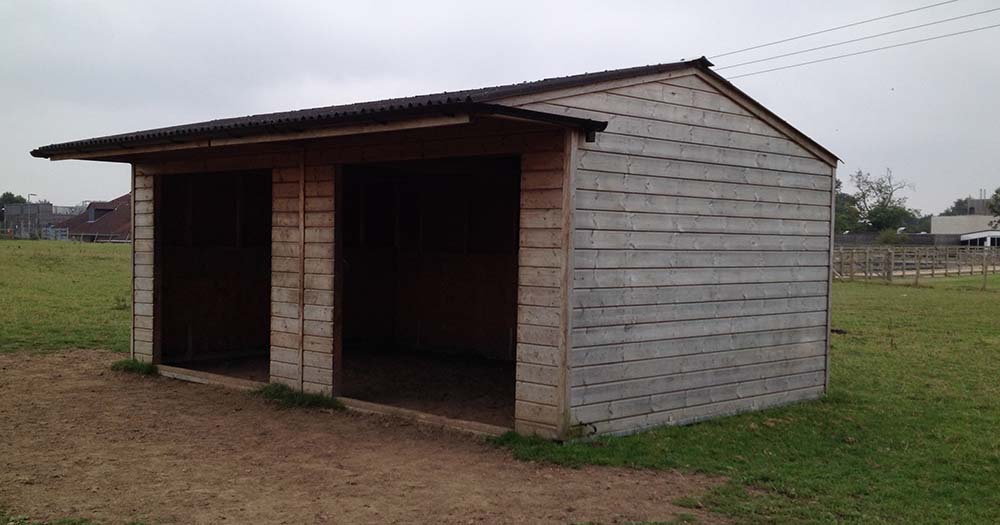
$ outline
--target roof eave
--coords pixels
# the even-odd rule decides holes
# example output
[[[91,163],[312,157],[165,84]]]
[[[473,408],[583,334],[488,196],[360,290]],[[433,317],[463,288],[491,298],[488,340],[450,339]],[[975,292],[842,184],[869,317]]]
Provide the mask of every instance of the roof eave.
[[[595,133],[606,129],[607,122],[510,107],[497,104],[462,102],[415,109],[411,108],[360,115],[356,117],[298,122],[284,126],[271,125],[241,128],[237,130],[226,128],[176,136],[124,141],[109,140],[103,144],[78,145],[70,142],[31,150],[32,157],[54,160],[120,160],[124,157],[157,151],[202,149],[214,147],[304,140],[453,125],[467,124],[475,117],[502,117],[548,124],[556,126],[581,129],[591,141]]]

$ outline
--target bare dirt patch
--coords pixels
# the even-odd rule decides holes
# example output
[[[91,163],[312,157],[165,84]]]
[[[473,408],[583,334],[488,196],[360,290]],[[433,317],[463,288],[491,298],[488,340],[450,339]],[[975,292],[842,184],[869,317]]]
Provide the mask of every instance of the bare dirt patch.
[[[75,351],[49,355],[0,354],[0,504],[13,513],[39,519],[81,517],[116,523],[138,520],[148,523],[293,523],[398,522],[495,523],[669,520],[680,514],[695,514],[700,522],[718,523],[718,517],[672,505],[671,500],[684,496],[698,497],[719,480],[685,474],[592,467],[571,469],[521,462],[477,439],[389,418],[319,410],[279,409],[245,393],[160,378],[139,377],[110,371],[107,366],[121,355],[92,351]]]

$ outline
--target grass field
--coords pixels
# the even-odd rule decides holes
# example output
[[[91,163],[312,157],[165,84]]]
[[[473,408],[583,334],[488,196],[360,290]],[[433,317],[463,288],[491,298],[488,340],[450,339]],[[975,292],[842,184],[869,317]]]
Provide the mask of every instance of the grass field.
[[[72,348],[96,348],[122,352],[127,351],[130,326],[130,292],[129,273],[130,247],[126,245],[90,244],[47,241],[22,241],[2,240],[0,244],[0,352],[21,351],[51,351]]]
[[[627,437],[564,445],[510,436],[498,441],[520,458],[569,465],[597,464],[650,468],[670,468],[724,475],[731,480],[701,500],[680,501],[682,505],[702,506],[744,523],[884,522],[889,523],[1000,523],[1000,276],[992,276],[987,291],[980,291],[982,277],[924,280],[920,288],[897,284],[837,283],[834,288],[834,325],[848,333],[834,336],[831,391],[825,400],[683,427],[667,428]],[[128,349],[128,246],[6,241],[0,243],[0,351],[47,351],[69,348]]]

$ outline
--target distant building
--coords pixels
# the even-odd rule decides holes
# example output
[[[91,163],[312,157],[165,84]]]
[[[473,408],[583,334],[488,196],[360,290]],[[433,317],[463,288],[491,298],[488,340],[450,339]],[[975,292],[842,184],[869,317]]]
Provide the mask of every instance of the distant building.
[[[988,215],[964,215],[962,216],[934,216],[931,220],[931,233],[936,234],[944,234],[963,235],[969,233],[988,230],[992,229],[990,225],[994,217]]]
[[[83,212],[60,223],[55,227],[68,229],[68,239],[87,242],[130,240],[131,234],[131,194],[126,194],[111,201],[92,201]]]
[[[63,221],[80,213],[84,208],[77,206],[56,206],[47,202],[38,202],[34,203],[11,203],[4,205],[3,233],[20,239],[43,238],[46,230]]]

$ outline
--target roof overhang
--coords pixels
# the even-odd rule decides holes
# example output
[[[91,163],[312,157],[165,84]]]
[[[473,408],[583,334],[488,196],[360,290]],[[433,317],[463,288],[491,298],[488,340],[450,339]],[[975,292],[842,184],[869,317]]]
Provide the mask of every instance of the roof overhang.
[[[456,102],[417,107],[402,107],[382,111],[285,122],[273,122],[261,125],[229,125],[208,123],[180,128],[167,128],[44,146],[31,151],[31,156],[53,160],[119,160],[134,155],[167,151],[188,150],[251,144],[295,141],[466,124],[478,118],[502,118],[579,129],[584,133],[587,141],[593,141],[596,133],[607,128],[607,122],[486,103],[468,102]]]

